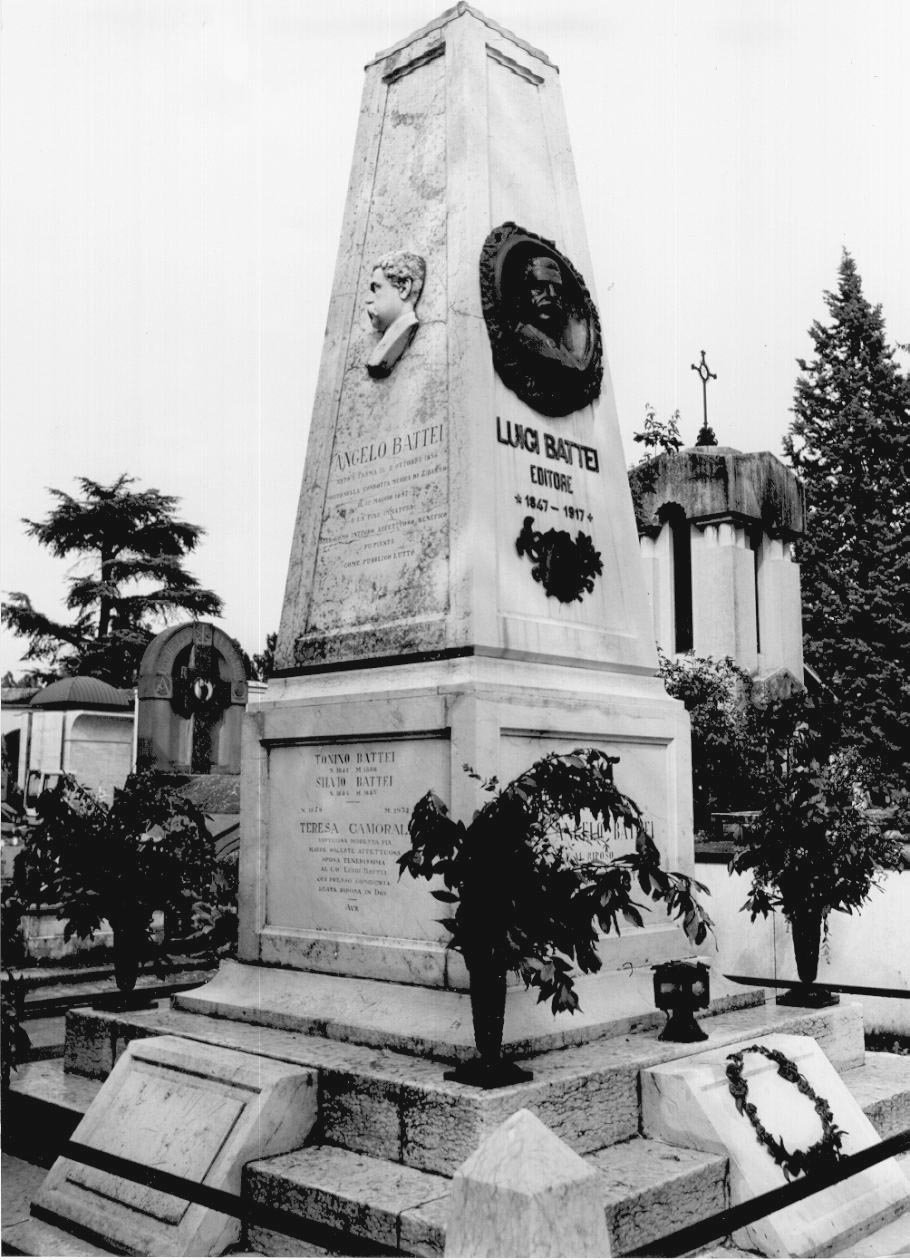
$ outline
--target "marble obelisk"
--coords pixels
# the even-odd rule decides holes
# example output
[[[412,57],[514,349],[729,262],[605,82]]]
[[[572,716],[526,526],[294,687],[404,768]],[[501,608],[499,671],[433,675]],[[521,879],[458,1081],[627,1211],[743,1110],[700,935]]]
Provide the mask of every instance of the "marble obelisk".
[[[556,67],[546,56],[462,3],[368,64],[282,616],[275,678],[248,722],[244,757],[241,960],[444,987],[463,987],[464,969],[445,949],[438,904],[423,886],[398,881],[396,858],[408,845],[406,824],[414,803],[432,787],[457,816],[470,818],[480,800],[463,764],[507,780],[547,752],[594,744],[620,756],[616,780],[645,810],[668,864],[686,870],[692,857],[688,722],[681,705],[666,696],[660,683],[612,389],[603,353],[595,287]],[[653,926],[604,945],[608,964],[656,959],[684,949],[676,929],[655,913]]]

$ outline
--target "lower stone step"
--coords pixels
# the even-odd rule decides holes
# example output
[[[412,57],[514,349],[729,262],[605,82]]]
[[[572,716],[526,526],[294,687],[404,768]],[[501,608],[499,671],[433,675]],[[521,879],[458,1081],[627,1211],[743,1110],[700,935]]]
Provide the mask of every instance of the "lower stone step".
[[[329,1255],[336,1246],[339,1254],[358,1254],[349,1248],[370,1247],[369,1255],[402,1253],[432,1257],[443,1253],[450,1179],[331,1146],[318,1145],[249,1165],[245,1171],[244,1196],[251,1204],[251,1219],[255,1221],[255,1206],[290,1212],[300,1220],[302,1237],[286,1235],[266,1222],[247,1226],[247,1244],[264,1254],[299,1255],[301,1242],[322,1246]]]
[[[302,1254],[300,1245],[322,1247],[322,1254],[357,1254],[350,1249],[372,1246],[371,1254],[403,1253],[418,1256],[443,1256],[450,1180],[331,1146],[314,1146],[248,1166],[243,1190],[251,1206],[246,1243],[263,1254],[289,1256]],[[717,1211],[726,1205],[726,1158],[677,1148],[643,1138],[635,1138],[587,1156],[600,1175],[604,1208],[614,1255],[638,1247]],[[290,1210],[301,1223],[301,1235],[286,1234],[267,1221],[256,1222],[256,1208]]]
[[[283,1232],[266,1221],[252,1219],[245,1245],[265,1255],[438,1255],[443,1253],[449,1177],[324,1143],[248,1166],[243,1188],[250,1203],[297,1212],[306,1225],[304,1239]],[[602,1175],[604,1207],[615,1253],[622,1253],[718,1211],[725,1205],[725,1158],[635,1137],[585,1153],[588,1160]],[[28,1065],[14,1075],[11,1096],[18,1110],[17,1124],[34,1133],[45,1127],[38,1115],[55,1116],[55,1128],[66,1137],[100,1088],[100,1082],[63,1072],[60,1061]],[[910,1126],[910,1058],[888,1054],[868,1054],[865,1065],[844,1071],[843,1078],[883,1137]],[[36,1255],[107,1254],[58,1230],[59,1238],[47,1236],[43,1222],[29,1221],[16,1226],[4,1245],[11,1253]],[[10,1137],[9,1111],[5,1134]]]
[[[77,1236],[49,1223],[32,1218],[26,1221],[3,1230],[3,1254],[39,1257],[62,1256],[84,1257],[109,1256],[118,1254],[96,1246]]]
[[[69,1138],[101,1087],[102,1082],[64,1072],[62,1059],[54,1059],[24,1064],[12,1074],[10,1088],[4,1102],[4,1120],[3,1149],[49,1169],[64,1142]]]
[[[890,1137],[910,1128],[910,1056],[881,1052],[866,1052],[864,1065],[841,1073],[844,1081],[881,1138]]]
[[[126,1044],[138,1037],[171,1034],[315,1068],[319,1072],[320,1106],[318,1129],[321,1141],[430,1173],[451,1175],[494,1129],[517,1110],[528,1108],[581,1156],[639,1134],[639,1074],[643,1069],[712,1046],[726,1045],[780,1031],[815,1037],[840,1072],[863,1063],[861,1007],[848,1003],[819,1012],[769,1005],[726,1012],[701,1021],[710,1040],[689,1046],[659,1041],[654,1031],[632,1033],[550,1051],[533,1057],[533,1081],[489,1092],[444,1079],[445,1063],[369,1046],[176,1010],[113,1016],[97,1012],[73,1011],[68,1019],[66,1063],[70,1070],[104,1078]]]

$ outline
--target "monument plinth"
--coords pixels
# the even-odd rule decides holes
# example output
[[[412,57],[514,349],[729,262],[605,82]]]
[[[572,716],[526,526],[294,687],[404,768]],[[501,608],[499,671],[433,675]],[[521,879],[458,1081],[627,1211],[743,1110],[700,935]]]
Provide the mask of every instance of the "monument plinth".
[[[686,870],[692,859],[688,719],[660,684],[613,396],[604,359],[595,289],[556,68],[543,54],[462,4],[369,63],[315,402],[277,650],[278,675],[248,718],[244,759],[241,960],[451,988],[465,986],[463,962],[445,951],[439,904],[425,888],[398,882],[397,857],[408,845],[407,822],[415,802],[432,787],[457,816],[469,818],[481,800],[463,765],[507,781],[544,754],[590,743],[620,757],[616,782],[645,810],[666,863]],[[605,942],[608,960],[649,962],[686,951],[683,935],[658,912],[636,938]]]

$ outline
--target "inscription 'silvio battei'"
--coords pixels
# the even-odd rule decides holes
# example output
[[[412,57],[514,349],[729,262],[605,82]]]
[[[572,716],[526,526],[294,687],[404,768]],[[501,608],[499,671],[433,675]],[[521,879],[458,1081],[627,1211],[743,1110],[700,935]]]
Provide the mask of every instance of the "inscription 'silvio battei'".
[[[429,789],[448,784],[448,767],[445,741],[419,739],[397,741],[308,745],[294,750],[305,787],[296,820],[299,866],[306,874],[310,926],[320,929],[426,939],[438,935],[436,903],[430,899],[426,914],[415,910],[413,887],[399,883],[397,859],[408,846],[408,821],[415,802]],[[280,905],[283,893],[276,880],[272,900]]]

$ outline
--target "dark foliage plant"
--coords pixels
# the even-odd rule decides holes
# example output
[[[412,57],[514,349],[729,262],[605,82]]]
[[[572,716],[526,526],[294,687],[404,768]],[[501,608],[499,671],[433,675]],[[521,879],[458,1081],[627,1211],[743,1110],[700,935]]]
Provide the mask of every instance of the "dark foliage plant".
[[[856,751],[833,742],[831,732],[804,719],[797,722],[789,737],[771,748],[769,769],[762,781],[761,810],[747,829],[746,844],[738,848],[730,864],[731,872],[750,873],[752,884],[744,906],[753,919],[779,909],[792,923],[801,916],[816,919],[825,930],[831,911],[851,913],[867,900],[882,870],[899,867],[901,847],[895,832],[885,832],[870,815],[866,803],[863,763]]]
[[[790,694],[769,695],[756,688],[755,680],[731,658],[699,657],[690,652],[669,658],[658,649],[661,676],[668,694],[684,702],[691,724],[694,825],[697,832],[710,833],[712,813],[761,810],[769,789],[777,780],[781,758],[789,758],[798,731],[815,731],[815,738],[831,750],[841,745],[840,717],[836,707],[823,700],[813,700],[805,690],[796,686]]]
[[[792,421],[784,449],[806,490],[807,529],[796,550],[801,569],[805,657],[839,699],[850,740],[867,756],[877,757],[891,785],[905,786],[910,762],[907,734],[910,705],[910,440],[910,375],[900,369],[896,348],[887,344],[882,309],[867,301],[854,259],[844,250],[836,290],[824,295],[830,319],[812,324],[813,358],[799,360]]]
[[[31,1044],[30,1036],[22,1026],[24,1014],[27,983],[24,977],[15,975],[7,968],[6,977],[0,989],[0,1082],[4,1091],[9,1087],[11,1070],[16,1070],[27,1059]]]
[[[231,957],[236,954],[238,939],[239,854],[235,852],[220,859],[214,865],[213,874],[208,891],[194,903],[192,910],[192,922],[199,944],[220,957]]]
[[[132,773],[109,806],[71,775],[63,774],[55,787],[38,798],[39,819],[14,867],[15,891],[24,904],[60,904],[66,940],[73,936],[92,938],[106,919],[113,932],[115,979],[121,992],[134,988],[141,960],[153,953],[151,935],[153,913],[158,910],[184,917],[210,889],[214,866],[213,845],[201,811],[154,772]]]
[[[446,805],[431,790],[415,805],[409,824],[411,848],[398,858],[400,870],[416,878],[441,879],[445,887],[432,890],[433,897],[449,907],[449,916],[439,920],[450,934],[449,947],[463,953],[470,971],[473,957],[504,971],[517,971],[527,986],[538,988],[538,1001],[550,1001],[553,1012],[579,1010],[573,966],[588,974],[601,968],[597,947],[600,933],[620,932],[622,922],[642,926],[645,907],[635,896],[662,903],[697,945],[704,942],[713,924],[695,895],[709,890],[686,874],[665,871],[637,804],[616,788],[612,770],[618,759],[593,748],[580,748],[569,754],[550,754],[501,789],[494,778],[482,784],[492,796],[467,825],[449,817]],[[633,853],[584,861],[572,855],[572,841],[585,836],[585,821],[601,818],[608,833],[619,827],[635,838]]]
[[[88,674],[120,687],[132,686],[145,647],[152,637],[151,619],[181,611],[195,617],[221,614],[222,602],[215,593],[202,587],[184,566],[185,557],[195,549],[206,531],[176,516],[179,499],[154,489],[134,489],[135,479],[123,474],[107,486],[84,477],[77,478],[80,492],[76,497],[58,489],[49,490],[56,504],[42,521],[24,520],[28,533],[57,557],[81,557],[77,572],[68,579],[67,607],[76,614],[72,622],[56,622],[33,607],[27,593],[12,592],[2,608],[2,621],[16,634],[29,639],[24,659],[37,663],[36,678],[48,681],[61,674]]]

